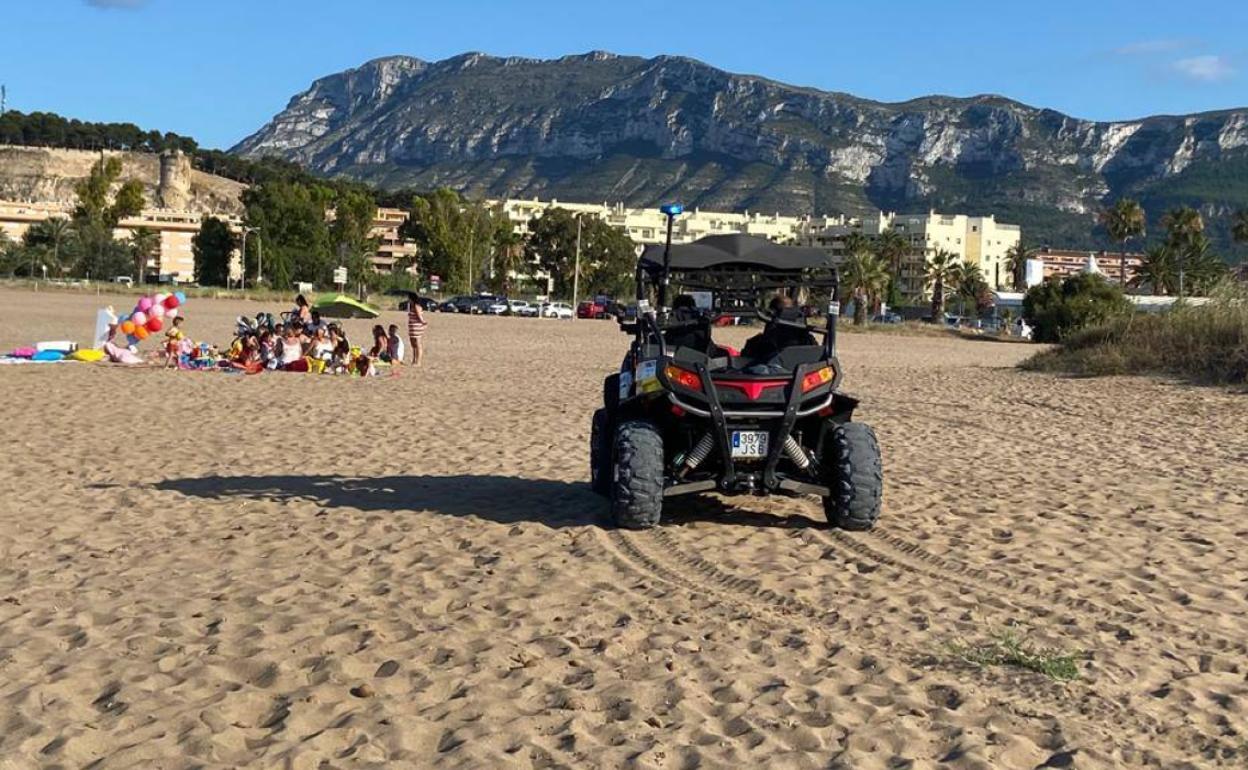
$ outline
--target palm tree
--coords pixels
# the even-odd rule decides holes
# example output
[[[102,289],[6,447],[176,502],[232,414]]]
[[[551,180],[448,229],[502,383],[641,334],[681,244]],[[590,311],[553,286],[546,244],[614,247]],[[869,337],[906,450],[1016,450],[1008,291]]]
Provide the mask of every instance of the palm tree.
[[[876,304],[880,295],[888,284],[889,276],[886,264],[873,253],[865,249],[861,249],[850,254],[842,263],[840,272],[841,284],[851,295],[854,301],[854,325],[862,325],[866,323],[869,308]]]
[[[39,248],[51,268],[56,271],[61,271],[65,248],[73,241],[76,235],[71,221],[64,217],[52,217],[35,224],[27,232],[24,238],[26,246]]]
[[[1188,272],[1190,276],[1193,293],[1198,294],[1208,294],[1225,276],[1228,269],[1224,260],[1212,251],[1208,238],[1201,234],[1192,242],[1187,254]]]
[[[948,280],[955,290],[960,302],[959,315],[965,315],[965,302],[969,299],[978,310],[981,298],[989,289],[987,282],[978,266],[960,261],[953,266],[952,273]]]
[[[1099,218],[1110,238],[1119,243],[1121,256],[1120,265],[1120,284],[1126,288],[1126,244],[1132,238],[1144,236],[1146,231],[1146,214],[1138,202],[1129,198],[1120,198],[1114,205],[1100,213]]]
[[[509,229],[498,235],[495,243],[496,253],[494,268],[501,292],[505,296],[510,294],[512,274],[520,272],[524,265],[523,253],[524,245],[523,236]]]
[[[137,282],[143,285],[147,262],[154,256],[159,254],[161,243],[160,235],[154,230],[142,227],[133,229],[129,241],[129,246],[135,262]]]
[[[1151,247],[1146,250],[1140,266],[1131,281],[1131,287],[1138,290],[1146,285],[1151,293],[1167,295],[1172,293],[1175,282],[1175,258],[1174,251],[1168,244],[1159,244]]]
[[[1204,223],[1200,213],[1191,207],[1181,206],[1167,212],[1162,219],[1162,224],[1168,232],[1167,243],[1174,251],[1178,264],[1178,297],[1182,298],[1185,286],[1185,264],[1196,243],[1197,237],[1203,235]]]
[[[1007,265],[1011,274],[1012,283],[1014,291],[1024,291],[1026,287],[1026,264],[1029,259],[1033,259],[1036,253],[1036,249],[1024,245],[1021,240],[1009,249],[1006,254]]]
[[[906,237],[891,227],[882,232],[875,242],[875,252],[881,260],[885,262],[890,272],[892,285],[899,290],[901,269],[903,260],[910,250],[910,245]]]
[[[931,315],[932,323],[943,323],[946,293],[949,287],[957,265],[959,261],[956,255],[943,249],[939,249],[928,260],[926,277],[928,284],[932,286]]]

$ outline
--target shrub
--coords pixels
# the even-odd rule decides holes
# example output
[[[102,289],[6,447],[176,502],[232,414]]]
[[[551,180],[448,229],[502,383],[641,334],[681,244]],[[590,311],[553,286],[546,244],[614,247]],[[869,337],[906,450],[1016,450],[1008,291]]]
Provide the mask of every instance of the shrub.
[[[1097,274],[1081,273],[1059,281],[1051,280],[1030,289],[1024,297],[1023,314],[1027,321],[1034,329],[1034,339],[1043,342],[1059,342],[1069,335],[1082,329],[1106,323],[1116,317],[1126,316],[1132,309],[1121,290]]]
[[[1024,367],[1035,370],[1058,370],[1084,375],[1139,374],[1143,373],[1176,375],[1192,381],[1211,384],[1248,384],[1248,287],[1228,282],[1216,289],[1207,303],[1199,305],[1185,303],[1163,314],[1119,317],[1099,326],[1078,331],[1064,338],[1060,347],[1040,354],[1024,363]]]

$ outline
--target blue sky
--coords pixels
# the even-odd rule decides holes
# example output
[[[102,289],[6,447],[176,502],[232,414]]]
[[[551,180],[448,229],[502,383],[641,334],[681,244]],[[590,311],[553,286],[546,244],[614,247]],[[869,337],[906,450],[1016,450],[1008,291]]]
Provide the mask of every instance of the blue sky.
[[[406,54],[433,60],[472,50],[501,55],[549,57],[598,49],[648,56],[664,53],[692,56],[724,69],[891,102],[933,93],[964,95],[994,93],[1086,118],[1115,119],[1248,106],[1248,3],[1241,0],[1162,2],[1104,0],[891,2],[881,3],[787,0],[651,2],[438,0],[5,0],[0,16],[0,82],[8,86],[10,109],[45,110],[90,120],[121,121],[191,135],[207,146],[228,147],[259,127],[315,79],[383,55]]]

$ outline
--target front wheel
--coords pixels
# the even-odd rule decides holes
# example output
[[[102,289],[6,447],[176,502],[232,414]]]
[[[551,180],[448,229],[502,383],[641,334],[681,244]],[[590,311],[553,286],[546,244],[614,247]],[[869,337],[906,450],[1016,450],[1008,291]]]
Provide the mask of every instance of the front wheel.
[[[849,422],[830,426],[825,438],[822,461],[825,477],[832,493],[824,499],[825,514],[829,523],[841,529],[863,531],[872,529],[881,514],[883,479],[881,456],[878,440],[872,428],[864,423]]]
[[[617,526],[633,529],[651,528],[659,524],[661,517],[664,486],[664,452],[662,435],[655,424],[647,420],[630,420],[619,425],[615,434],[615,454],[614,481],[612,487],[612,515]]]

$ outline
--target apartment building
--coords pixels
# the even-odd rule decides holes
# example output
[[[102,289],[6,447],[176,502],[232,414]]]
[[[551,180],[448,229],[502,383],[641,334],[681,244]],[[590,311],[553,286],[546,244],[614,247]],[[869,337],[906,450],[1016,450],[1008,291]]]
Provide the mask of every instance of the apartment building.
[[[1123,255],[1104,251],[1070,250],[1052,249],[1044,246],[1035,253],[1034,259],[1043,262],[1043,274],[1045,279],[1056,276],[1060,278],[1092,270],[1101,274],[1110,282],[1123,284]],[[1126,254],[1125,277],[1128,283],[1134,278],[1143,262],[1144,254],[1131,252]]]
[[[405,261],[409,270],[415,265],[420,250],[415,242],[403,239],[400,234],[401,228],[409,216],[409,212],[402,208],[378,208],[369,236],[375,238],[378,244],[376,251],[370,258],[370,263],[377,272],[385,274],[393,273],[400,261]]]
[[[994,216],[971,216],[930,211],[924,214],[900,214],[884,212],[860,218],[832,217],[812,218],[798,241],[827,248],[835,257],[844,257],[846,236],[856,232],[870,238],[889,230],[899,233],[910,244],[912,251],[902,262],[899,289],[903,295],[911,297],[922,296],[926,291],[926,269],[928,260],[939,250],[950,252],[959,260],[978,266],[991,289],[998,289],[1011,284],[1011,276],[1008,264],[1008,252],[1021,241],[1021,228],[1015,225],[997,222]]]
[[[560,208],[572,213],[596,217],[626,232],[634,242],[644,244],[663,243],[666,237],[667,218],[656,208],[630,208],[621,204],[593,204],[564,202],[556,199],[544,201],[535,198],[487,201],[487,205],[497,207],[512,223],[516,233],[527,236],[529,221],[552,208]],[[756,212],[711,212],[693,208],[678,217],[673,225],[672,243],[687,243],[705,236],[723,234],[744,234],[755,235],[777,241],[794,241],[805,226],[806,217],[761,214]]]
[[[159,252],[147,263],[146,272],[152,276],[162,276],[180,284],[194,280],[194,263],[192,240],[199,230],[206,215],[194,212],[159,208],[149,208],[132,217],[121,220],[113,232],[116,239],[127,239],[135,230],[142,229],[156,232],[160,240]],[[54,218],[70,218],[74,207],[69,203],[49,202],[0,201],[0,230],[14,240],[20,240],[31,227],[40,222]],[[230,215],[216,215],[233,230],[239,231],[242,224],[241,218]]]

